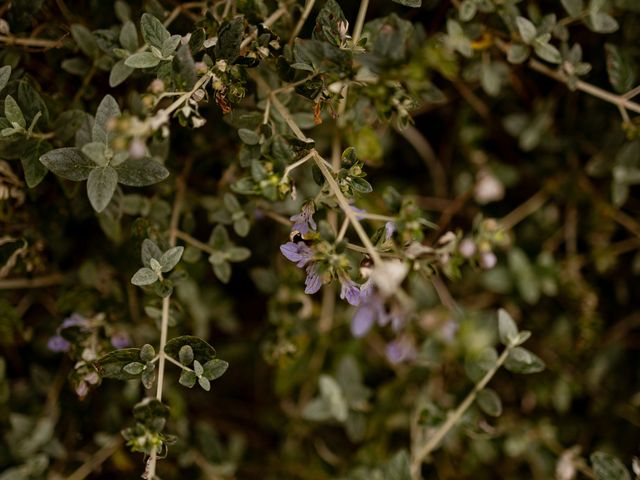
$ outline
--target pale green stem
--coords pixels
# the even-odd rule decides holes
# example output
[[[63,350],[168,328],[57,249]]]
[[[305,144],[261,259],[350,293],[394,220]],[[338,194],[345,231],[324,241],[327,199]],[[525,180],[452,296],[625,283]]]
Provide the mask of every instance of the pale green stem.
[[[412,456],[412,477],[416,480],[421,480],[420,468],[423,462],[434,449],[437,448],[442,440],[451,429],[457,424],[464,414],[476,399],[479,392],[483,390],[506,360],[511,348],[507,346],[497,360],[495,364],[478,382],[467,396],[453,412],[449,414],[446,420],[438,429]]]

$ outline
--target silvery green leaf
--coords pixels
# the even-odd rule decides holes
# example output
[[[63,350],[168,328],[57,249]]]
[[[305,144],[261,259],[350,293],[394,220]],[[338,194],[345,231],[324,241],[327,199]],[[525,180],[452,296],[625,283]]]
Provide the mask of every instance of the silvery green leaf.
[[[188,388],[192,388],[195,384],[197,381],[197,377],[193,372],[189,371],[183,370],[179,378],[179,383],[184,386]]]
[[[500,340],[503,345],[508,346],[512,345],[516,339],[518,334],[518,330],[516,325],[510,314],[504,309],[499,309],[498,314],[498,328]]]
[[[605,43],[606,62],[607,70],[610,82],[617,93],[624,93],[632,89],[636,81],[635,69],[630,57],[622,50],[613,44]]]
[[[596,480],[631,480],[630,474],[622,462],[616,457],[608,453],[597,451],[590,456],[591,461]]]
[[[156,376],[155,371],[154,369],[149,369],[149,368],[144,370],[141,377],[141,381],[143,385],[146,389],[150,389],[153,385]]]
[[[460,5],[458,14],[461,21],[465,21],[466,22],[472,20],[475,15],[477,11],[477,7],[475,1],[476,0],[464,0]]]
[[[198,382],[201,387],[206,391],[210,391],[211,385],[210,387],[210,382],[206,377],[202,376],[198,378]]]
[[[497,393],[493,389],[486,388],[478,392],[477,399],[478,404],[483,411],[487,414],[491,416],[497,417],[501,415],[502,411],[502,403],[500,398]]]
[[[114,64],[110,72],[109,80],[109,84],[111,88],[118,86],[128,78],[134,70],[134,68],[130,67],[125,64],[126,59],[122,59]]]
[[[6,119],[13,125],[18,125],[19,127],[26,128],[26,121],[22,111],[19,106],[15,100],[11,95],[7,95],[5,99],[4,107],[4,111]]]
[[[131,375],[136,375],[141,374],[145,367],[145,365],[139,362],[132,362],[128,364],[126,364],[123,368],[123,370]]]
[[[141,348],[140,354],[140,358],[144,361],[147,362],[151,362],[154,358],[156,354],[153,346],[149,344],[144,344]]]
[[[118,174],[118,182],[124,185],[139,187],[151,185],[160,182],[169,176],[169,171],[160,163],[147,157],[139,159],[129,159],[116,167]]]
[[[488,95],[495,96],[500,92],[501,84],[501,77],[499,72],[495,65],[491,63],[487,62],[483,62],[481,66],[480,76],[481,84],[483,88]]]
[[[136,68],[140,69],[145,68],[151,68],[157,66],[162,60],[150,52],[147,51],[135,53],[125,59],[125,65],[131,68]]]
[[[43,153],[51,149],[51,145],[45,141],[31,141],[25,150],[20,160],[22,164],[26,183],[29,188],[33,188],[39,184],[47,173],[47,170],[41,161],[39,161]]]
[[[534,50],[537,55],[544,60],[553,63],[559,64],[562,60],[561,54],[557,48],[552,45],[548,43],[544,43],[534,42]]]
[[[180,362],[184,365],[189,365],[193,362],[194,358],[194,353],[192,347],[189,345],[183,345],[180,349],[178,354]]]
[[[85,155],[97,165],[100,166],[104,166],[107,164],[106,151],[107,148],[105,144],[100,142],[91,142],[84,145],[81,149],[82,153]]]
[[[149,285],[154,283],[158,280],[158,276],[154,271],[147,267],[142,267],[134,274],[131,280],[131,284],[138,286],[144,286]]]
[[[96,166],[92,161],[80,153],[78,148],[65,147],[47,152],[40,157],[40,162],[46,166],[51,171],[55,174],[69,180],[78,181],[86,180],[91,172]]]
[[[529,57],[530,50],[528,46],[522,44],[512,43],[509,47],[507,54],[507,59],[510,63],[517,64],[523,63]]]
[[[327,375],[321,375],[319,381],[319,389],[322,397],[328,404],[333,417],[340,422],[346,421],[348,414],[348,407],[343,393],[338,383],[331,377]]]
[[[332,418],[332,413],[330,409],[330,406],[324,398],[320,397],[312,400],[306,404],[302,412],[302,417],[307,420],[316,421],[324,421],[328,420]]]
[[[202,365],[198,360],[194,360],[194,364],[193,369],[195,373],[197,376],[201,376],[203,374],[204,370],[203,366]]]
[[[612,16],[605,12],[599,11],[589,13],[587,25],[594,31],[600,33],[613,33],[619,29],[619,24]]]
[[[219,280],[223,283],[228,283],[230,279],[231,275],[231,266],[228,262],[224,261],[222,262],[213,264],[214,273]],[[208,259],[211,260],[211,257]]]
[[[92,32],[82,25],[78,24],[73,24],[71,27],[71,33],[74,40],[82,52],[91,58],[97,58],[100,54],[100,50],[95,37]]]
[[[123,0],[117,0],[114,4],[114,8],[117,18],[122,22],[128,21],[131,17],[131,9],[127,2]]]
[[[10,78],[11,72],[11,66],[9,65],[5,65],[0,68],[0,91],[4,89],[6,86]]]
[[[88,62],[84,58],[78,57],[68,58],[61,62],[61,68],[65,71],[73,75],[84,76],[89,70],[91,68]]]
[[[179,246],[170,249],[163,253],[159,260],[161,266],[161,270],[164,274],[169,271],[175,267],[180,260],[185,247]]]
[[[106,208],[114,194],[117,185],[118,177],[117,171],[109,166],[104,167],[97,167],[90,172],[87,181],[87,191],[90,203],[96,212],[100,212]]]
[[[528,19],[519,15],[516,19],[516,24],[518,28],[519,33],[524,43],[529,44],[533,42],[537,35],[537,30],[534,24]]]
[[[238,129],[238,134],[242,142],[248,145],[256,145],[259,141],[260,137],[255,131],[244,128]]]
[[[579,17],[584,9],[584,4],[583,0],[560,0],[563,6],[567,12],[571,17]]]
[[[536,373],[544,370],[545,366],[544,362],[541,359],[531,352],[521,347],[515,347],[510,351],[504,364],[506,369],[514,373],[523,374],[527,374]]]
[[[122,46],[130,52],[134,52],[138,49],[139,45],[138,36],[135,24],[129,20],[123,23],[119,36],[119,41]]]
[[[251,251],[244,247],[232,247],[227,250],[227,258],[232,262],[240,262],[245,260],[250,257]]]
[[[242,217],[237,220],[233,223],[234,232],[241,237],[245,237],[249,233],[250,227],[250,222],[246,217]]]
[[[148,13],[144,13],[141,18],[141,27],[143,38],[148,45],[158,47],[156,48],[161,48],[163,44],[171,35],[161,22],[154,16]]]
[[[212,381],[220,377],[225,373],[228,368],[229,364],[225,361],[220,359],[213,359],[203,364],[203,374],[207,379]]]
[[[173,54],[180,43],[181,39],[181,35],[173,35],[166,39],[161,46],[160,51],[163,57],[167,57]]]
[[[97,109],[92,130],[92,140],[95,142],[102,142],[107,144],[109,140],[107,132],[107,127],[110,120],[121,115],[120,109],[115,99],[110,95],[106,95],[102,100]]]
[[[151,258],[155,258],[157,259],[162,256],[162,252],[155,242],[149,239],[145,239],[142,244],[141,249],[141,258],[143,265],[149,267]]]
[[[477,382],[490,370],[494,367],[498,359],[498,355],[495,349],[491,348],[487,348],[478,354],[468,357],[465,361],[464,369],[467,375],[472,381]]]

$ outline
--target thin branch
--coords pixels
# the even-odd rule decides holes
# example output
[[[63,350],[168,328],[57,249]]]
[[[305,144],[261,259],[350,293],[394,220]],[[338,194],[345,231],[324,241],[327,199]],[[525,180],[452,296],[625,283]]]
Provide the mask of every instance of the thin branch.
[[[301,30],[309,16],[312,10],[316,0],[306,0],[305,6],[300,18],[291,34],[288,44],[292,46],[294,42]]]
[[[439,197],[446,197],[447,193],[446,174],[443,167],[438,160],[433,149],[428,141],[419,130],[412,126],[409,126],[403,129],[398,129],[398,133],[410,143],[419,155],[426,165],[431,175],[433,182],[435,195]]]
[[[82,480],[86,478],[103,463],[114,454],[117,449],[122,445],[123,441],[122,437],[116,436],[115,438],[97,451],[82,465],[69,476],[66,480]]]
[[[43,277],[27,278],[4,279],[0,279],[0,290],[21,289],[26,289],[47,287],[63,283],[66,278],[65,276],[59,273],[55,273]]]
[[[176,237],[177,237],[189,244],[197,248],[202,251],[210,254],[214,253],[214,249],[209,245],[200,241],[188,234],[180,230],[176,230],[175,233]]]
[[[354,45],[359,42],[360,38],[362,32],[367,11],[369,2],[369,0],[361,0],[359,9],[354,27],[352,37]]]
[[[284,6],[274,11],[263,23],[265,26],[269,27],[273,25],[278,19],[288,12],[288,8]],[[245,49],[256,37],[257,33],[257,29],[251,33],[249,37],[245,38],[242,42],[240,46],[241,51]]]
[[[412,463],[411,467],[412,473],[412,477],[416,480],[421,480],[420,468],[423,462],[434,449],[438,447],[440,443],[445,436],[457,423],[475,400],[479,392],[485,388],[488,383],[506,360],[511,348],[506,347],[494,365],[480,380],[455,410],[449,415],[445,421],[431,437],[412,456]]]
[[[523,203],[521,204],[508,214],[503,217],[499,222],[502,227],[507,230],[511,229],[521,221],[541,208],[545,204],[548,199],[548,195],[544,190],[540,190]]]
[[[63,44],[63,42],[66,36],[64,36],[57,40],[53,40],[34,38],[24,38],[6,35],[0,35],[0,43],[7,45],[14,45],[47,49],[56,48],[60,48]]]

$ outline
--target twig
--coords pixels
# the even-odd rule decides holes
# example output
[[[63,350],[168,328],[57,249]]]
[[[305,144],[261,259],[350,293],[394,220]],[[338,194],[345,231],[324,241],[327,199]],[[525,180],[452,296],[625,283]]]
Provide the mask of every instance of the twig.
[[[499,222],[502,227],[507,230],[511,229],[521,221],[538,210],[545,204],[548,199],[548,195],[544,190],[540,190],[523,203],[521,204],[508,214],[503,217]]]
[[[69,476],[66,480],[82,480],[89,476],[92,472],[113,455],[118,448],[122,445],[123,441],[122,437],[117,436],[96,452],[82,465]]]
[[[456,424],[475,400],[479,392],[485,388],[488,383],[506,360],[511,348],[507,346],[497,360],[495,365],[485,374],[455,410],[449,415],[445,421],[438,429],[412,456],[412,463],[411,468],[413,480],[419,480],[422,478],[420,472],[422,463],[433,450],[438,447],[440,443],[445,436]]]
[[[278,19],[288,12],[287,7],[283,6],[274,11],[263,23],[265,26],[269,27],[273,25]],[[256,31],[252,32],[249,37],[245,38],[242,42],[240,46],[241,51],[245,49],[256,37],[257,33],[257,29]]]
[[[63,41],[66,36],[64,36],[57,40],[53,40],[34,38],[24,38],[12,36],[4,35],[0,35],[0,43],[8,45],[16,45],[30,47],[45,48],[43,49],[59,48],[63,45]]]
[[[300,18],[291,34],[288,44],[291,46],[294,42],[301,30],[309,16],[312,10],[316,0],[306,0],[305,6]]]
[[[409,126],[403,129],[398,129],[398,133],[404,137],[413,147],[425,163],[431,175],[433,182],[435,195],[439,197],[447,197],[446,178],[446,174],[443,167],[438,160],[428,140],[413,126]]]
[[[210,254],[214,253],[214,249],[211,246],[200,241],[188,234],[180,230],[176,230],[175,233],[176,237],[177,237],[189,244],[199,249],[200,250]]]
[[[59,273],[55,273],[43,277],[27,278],[4,279],[0,279],[0,290],[19,289],[26,289],[47,287],[63,283],[66,277]]]

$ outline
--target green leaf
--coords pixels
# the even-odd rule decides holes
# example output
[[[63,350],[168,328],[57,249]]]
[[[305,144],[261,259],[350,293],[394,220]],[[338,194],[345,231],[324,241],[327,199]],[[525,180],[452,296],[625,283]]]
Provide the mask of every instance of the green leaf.
[[[11,95],[7,95],[5,99],[4,107],[4,111],[6,119],[12,124],[16,124],[22,128],[26,128],[26,121],[22,111],[19,106],[15,100]]]
[[[156,378],[155,369],[149,368],[148,368],[143,371],[141,378],[141,381],[143,385],[146,389],[151,389]]]
[[[245,237],[249,233],[250,227],[250,222],[246,217],[242,217],[234,222],[233,226],[235,233],[241,237]]]
[[[213,266],[214,273],[219,280],[223,283],[228,283],[230,279],[231,275],[231,266],[228,261],[224,261],[219,263],[214,263]],[[208,260],[211,262],[211,255]]]
[[[107,162],[106,153],[107,147],[104,143],[100,142],[91,142],[84,145],[81,149],[82,153],[88,157],[91,160],[98,166],[106,166]]]
[[[132,68],[136,68],[140,69],[145,68],[151,68],[157,66],[162,60],[150,52],[145,51],[136,53],[126,58],[124,62],[125,66]]]
[[[472,20],[476,14],[477,8],[475,0],[465,0],[460,4],[459,11],[459,16],[460,20],[466,22]]]
[[[246,128],[242,128],[238,130],[238,134],[242,142],[248,145],[255,145],[259,143],[260,136],[254,131]]]
[[[223,225],[219,224],[213,229],[210,238],[208,242],[215,250],[226,250],[229,245],[229,239],[228,234],[226,229]]]
[[[189,345],[184,345],[180,348],[178,356],[180,363],[184,365],[190,365],[194,360],[194,353],[192,347]]]
[[[65,143],[71,140],[89,115],[82,111],[83,110],[68,110],[60,114],[54,122],[54,129],[56,140],[58,140]]]
[[[156,354],[155,350],[152,345],[148,344],[146,344],[142,346],[140,353],[140,357],[143,361],[147,362],[151,362],[154,358]]]
[[[49,120],[49,112],[46,104],[38,92],[26,81],[20,81],[18,85],[18,93],[17,100],[22,110],[24,116],[27,122],[33,122],[33,120],[39,113],[42,117],[42,122],[46,124]]]
[[[493,389],[486,388],[477,393],[477,401],[480,408],[487,414],[491,416],[497,417],[502,414],[502,403],[500,398],[497,393]]]
[[[161,266],[161,271],[164,273],[168,272],[174,268],[180,260],[185,247],[179,246],[178,247],[174,247],[166,251],[162,255],[158,260]]]
[[[131,362],[133,363],[126,364],[123,368],[124,371],[132,375],[139,375],[144,370],[145,366],[145,365],[139,362]]]
[[[104,167],[97,167],[90,172],[87,181],[87,192],[90,203],[96,212],[100,212],[105,209],[111,200],[115,191],[117,185],[118,175],[114,168],[108,166]]]
[[[320,422],[328,420],[332,418],[332,413],[330,409],[330,406],[327,401],[323,398],[319,397],[311,400],[310,402],[306,404],[302,412],[302,417],[307,420]]]
[[[383,475],[384,480],[412,480],[409,455],[403,450],[394,455],[388,463],[384,466]]]
[[[562,5],[570,16],[575,18],[580,16],[584,9],[584,4],[583,0],[561,0]]]
[[[113,351],[96,360],[93,364],[100,376],[106,378],[111,378],[121,380],[128,380],[136,378],[138,376],[124,371],[124,366],[130,364],[130,363],[139,361],[141,349],[137,348],[127,348]]]
[[[477,382],[490,370],[495,366],[498,358],[498,355],[495,349],[491,348],[486,348],[478,354],[469,356],[465,362],[465,371],[467,375],[472,381]]]
[[[518,335],[518,329],[514,321],[511,316],[507,311],[503,309],[499,309],[498,314],[498,327],[500,340],[503,345],[508,346],[513,345]]]
[[[170,37],[170,33],[156,17],[148,13],[144,13],[141,18],[141,28],[144,41],[149,45],[161,49],[164,42]]]
[[[487,62],[483,62],[481,66],[480,75],[481,84],[483,88],[488,95],[495,96],[499,94],[502,82],[501,77],[499,71],[494,64]]]
[[[86,180],[91,172],[96,166],[91,160],[87,158],[76,148],[65,147],[47,152],[40,157],[40,162],[55,174],[64,178],[74,181],[81,181]]]
[[[218,31],[218,40],[215,46],[215,57],[218,59],[223,59],[232,62],[237,58],[240,52],[240,47],[244,32],[244,18],[239,16],[223,22]]]
[[[211,386],[210,383],[210,381],[205,377],[203,376],[198,378],[198,382],[201,387],[206,391],[210,391]]]
[[[251,254],[250,250],[244,247],[232,247],[227,250],[227,258],[232,262],[240,262],[245,260],[249,258]]]
[[[167,57],[173,54],[180,43],[181,39],[181,35],[173,35],[164,41],[160,50],[163,57]]]
[[[514,43],[512,43],[509,47],[507,54],[507,60],[511,63],[516,64],[520,64],[527,60],[528,56],[529,58],[530,51],[529,47],[525,45]]]
[[[594,31],[600,33],[612,33],[618,30],[619,26],[618,22],[611,16],[608,13],[600,11],[592,11],[589,15],[587,25]]]
[[[132,21],[128,20],[129,21],[124,22],[119,35],[119,42],[124,48],[130,52],[134,52],[138,49],[139,45],[138,34],[135,25]]]
[[[141,259],[144,266],[149,267],[150,265],[150,260],[153,258],[158,259],[162,256],[162,252],[155,242],[149,239],[145,239],[142,244],[141,249]]]
[[[348,408],[345,397],[339,385],[331,376],[325,375],[321,375],[319,379],[319,389],[322,397],[328,404],[332,415],[337,421],[342,422],[346,421],[348,414]]]
[[[607,453],[598,451],[593,453],[590,457],[596,480],[631,480],[631,477],[627,469],[621,461],[616,457]]]
[[[207,379],[212,381],[220,377],[225,373],[228,368],[229,364],[225,361],[220,359],[212,359],[204,364],[203,368],[204,368],[203,374]]]
[[[342,9],[336,0],[328,0],[324,5],[318,14],[315,27],[312,33],[312,38],[316,40],[328,42],[339,47],[342,43],[341,26],[349,25]]]
[[[183,370],[179,378],[179,383],[184,386],[188,388],[192,388],[195,384],[197,381],[197,377],[194,372]]]
[[[504,364],[506,369],[514,373],[525,374],[537,373],[544,370],[545,366],[544,362],[541,359],[531,352],[521,347],[515,347],[510,351]]]
[[[560,52],[557,48],[550,44],[546,43],[534,42],[534,50],[537,55],[544,60],[549,62],[558,64],[562,62],[562,57]]]
[[[113,118],[121,115],[120,109],[115,99],[110,95],[106,95],[102,100],[97,109],[92,131],[92,140],[95,142],[101,142],[107,144],[109,140],[107,129],[109,121]]]
[[[6,86],[10,78],[11,73],[11,69],[12,70],[10,65],[5,65],[1,67],[0,68],[0,91],[4,89]]]
[[[138,286],[144,286],[152,284],[158,281],[158,276],[154,271],[147,267],[142,267],[135,273],[131,279],[131,284]]]
[[[47,169],[45,167],[39,160],[45,152],[51,149],[51,145],[47,142],[43,141],[33,141],[29,143],[21,157],[21,161],[24,172],[25,180],[26,183],[29,188],[33,188],[39,184],[47,173]]]
[[[202,365],[198,360],[194,360],[194,364],[193,369],[195,373],[198,377],[202,375],[204,371],[204,369]]]
[[[422,3],[422,0],[393,0],[394,2],[408,7],[417,8],[421,7]]]
[[[169,416],[169,408],[160,401],[152,397],[147,397],[134,406],[133,412],[134,418],[138,423],[142,424],[153,432],[159,432],[163,430],[167,419]]]
[[[148,157],[139,159],[129,159],[124,162],[115,168],[118,174],[118,182],[124,185],[138,187],[148,186],[159,182],[165,179],[169,176],[169,171],[160,163]]]
[[[528,19],[519,15],[516,19],[516,24],[520,35],[525,44],[531,44],[537,36],[537,30],[534,24]]]
[[[97,58],[101,53],[95,37],[87,28],[79,24],[73,24],[71,27],[71,33],[74,40],[82,52],[86,54],[89,57],[93,59]]]
[[[216,357],[216,352],[213,347],[201,338],[194,336],[181,336],[172,339],[167,342],[164,350],[166,354],[174,358],[179,358],[179,351],[184,345],[188,345],[192,348],[195,360],[197,360],[202,364],[203,364]]]
[[[131,75],[135,68],[130,67],[125,64],[126,59],[122,59],[114,64],[110,72],[109,80],[109,84],[111,88],[118,86],[123,82]]]
[[[619,48],[612,44],[608,43],[605,46],[607,72],[611,83],[615,91],[622,94],[632,89],[635,84],[636,80],[635,70],[628,55],[624,54]]]

